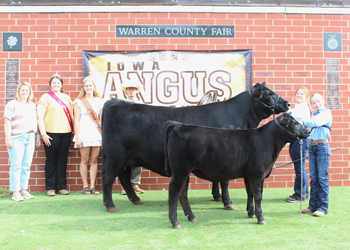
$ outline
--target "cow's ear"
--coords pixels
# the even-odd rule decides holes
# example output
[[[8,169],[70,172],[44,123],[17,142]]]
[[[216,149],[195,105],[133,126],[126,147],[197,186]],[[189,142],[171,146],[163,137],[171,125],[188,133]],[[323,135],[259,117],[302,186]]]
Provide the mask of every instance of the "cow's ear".
[[[279,121],[281,125],[285,125],[287,120],[288,120],[288,116],[287,118],[288,114],[287,116],[286,113],[283,113],[280,117],[279,115],[280,119]]]
[[[263,88],[263,87],[260,83],[256,83],[252,89],[251,88],[251,93],[254,98],[260,98],[262,94]]]

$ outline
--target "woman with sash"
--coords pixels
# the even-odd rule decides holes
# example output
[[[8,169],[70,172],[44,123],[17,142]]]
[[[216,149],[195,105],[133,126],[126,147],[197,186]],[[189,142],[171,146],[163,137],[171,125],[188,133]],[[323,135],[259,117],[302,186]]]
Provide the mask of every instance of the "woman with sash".
[[[70,97],[63,93],[63,81],[59,74],[54,74],[49,81],[51,91],[42,95],[37,104],[37,117],[38,125],[44,144],[46,158],[45,167],[45,183],[48,196],[55,196],[55,192],[66,196],[69,192],[66,188],[66,180],[67,158],[71,140],[71,135],[73,131],[73,122],[71,114],[73,104]]]
[[[74,102],[74,114],[75,120],[74,122],[75,136],[73,140],[75,143],[75,148],[79,148],[81,156],[80,167],[80,173],[83,184],[83,194],[93,194],[97,195],[101,193],[95,189],[95,185],[98,169],[98,158],[102,144],[100,116],[104,103],[104,102],[96,88],[94,80],[89,75],[83,79],[83,86],[77,98]],[[90,189],[88,183],[88,169],[89,159],[90,161]]]

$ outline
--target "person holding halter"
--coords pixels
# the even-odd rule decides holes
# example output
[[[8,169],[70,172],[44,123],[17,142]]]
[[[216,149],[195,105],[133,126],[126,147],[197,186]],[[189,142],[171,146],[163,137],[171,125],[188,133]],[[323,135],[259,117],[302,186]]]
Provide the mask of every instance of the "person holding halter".
[[[67,159],[69,149],[71,140],[71,135],[73,131],[73,122],[71,114],[73,104],[70,97],[62,92],[63,79],[57,74],[55,74],[50,78],[49,83],[51,90],[47,93],[43,94],[37,103],[37,120],[39,129],[44,145],[46,158],[45,167],[45,184],[48,196],[55,196],[55,192],[64,195],[68,195],[69,192],[66,188],[67,183],[66,179]]]
[[[309,138],[301,140],[303,141],[302,148],[302,156],[303,160],[300,162],[300,147],[299,140],[295,140],[290,143],[289,149],[289,153],[294,165],[295,174],[294,193],[285,200],[289,202],[293,203],[307,200],[309,195],[308,184],[308,180],[306,171],[305,166],[305,162],[307,154],[309,147]],[[310,91],[306,87],[302,86],[296,90],[295,95],[296,105],[295,103],[295,108],[291,110],[291,115],[300,123],[304,120],[309,119],[311,116]],[[303,171],[303,190],[301,190],[301,171]]]
[[[325,108],[325,99],[319,94],[317,93],[311,96],[311,105],[316,111],[312,118],[303,121],[303,124],[308,127],[312,127],[310,137],[309,160],[309,166],[311,183],[309,207],[300,211],[303,213],[311,213],[315,216],[320,217],[328,213],[329,201],[329,187],[328,172],[330,153],[330,148],[328,140],[331,130],[332,118],[331,111]]]
[[[75,120],[74,121],[74,126],[75,136],[73,140],[75,143],[75,148],[79,148],[81,157],[80,168],[80,173],[83,184],[83,194],[93,194],[97,195],[101,193],[95,189],[95,185],[98,169],[98,158],[102,144],[102,132],[101,128],[100,117],[104,103],[99,92],[97,91],[95,83],[92,77],[88,76],[83,79],[83,86],[77,98],[74,102],[74,108],[73,106]],[[90,188],[89,188],[87,179],[88,175],[88,168],[89,158],[90,160]]]
[[[143,102],[139,100],[138,94],[139,94],[141,90],[141,86],[139,84],[133,83],[129,81],[122,85],[122,88],[126,95],[126,99],[125,101],[137,103],[142,104]],[[130,181],[135,192],[140,194],[145,192],[137,185],[140,185],[141,179],[141,175],[142,167],[138,166],[140,167],[136,167],[132,168]],[[122,190],[121,193],[122,195],[126,195],[126,191],[124,189],[122,185],[121,186]]]

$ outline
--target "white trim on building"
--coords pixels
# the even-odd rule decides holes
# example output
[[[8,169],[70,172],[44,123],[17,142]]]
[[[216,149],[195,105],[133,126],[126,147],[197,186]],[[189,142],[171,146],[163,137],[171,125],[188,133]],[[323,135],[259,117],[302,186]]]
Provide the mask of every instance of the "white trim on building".
[[[176,12],[199,13],[271,13],[294,14],[335,14],[346,15],[350,14],[350,8],[345,8],[309,7],[270,7],[262,6],[246,7],[214,6],[0,6],[0,13],[97,13],[95,12],[101,13],[106,12],[110,13],[117,12],[167,12],[172,13]]]

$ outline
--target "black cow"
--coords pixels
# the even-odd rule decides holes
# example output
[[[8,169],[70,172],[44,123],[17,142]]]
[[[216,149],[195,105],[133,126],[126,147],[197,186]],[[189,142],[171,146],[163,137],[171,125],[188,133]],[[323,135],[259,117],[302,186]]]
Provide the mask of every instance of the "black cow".
[[[277,159],[280,152],[286,143],[297,139],[306,139],[309,135],[309,130],[298,122],[288,114],[286,113],[281,116],[261,127],[257,129],[239,130],[224,129],[186,125],[175,122],[167,122],[165,129],[166,138],[165,157],[165,167],[171,169],[173,175],[169,185],[169,218],[174,228],[182,228],[177,220],[177,206],[179,198],[184,212],[190,221],[197,221],[191,210],[187,197],[188,184],[190,173],[202,172],[206,179],[215,182],[228,181],[232,179],[244,178],[248,198],[247,203],[248,217],[257,217],[259,224],[266,224],[262,215],[261,204],[264,179],[270,175],[273,165]],[[255,201],[255,211],[254,213],[253,196]]]
[[[213,103],[202,106],[176,108],[142,105],[115,99],[109,100],[104,104],[102,119],[103,153],[104,151],[102,174],[104,204],[109,212],[118,212],[113,203],[111,194],[113,183],[117,174],[129,198],[135,204],[143,204],[134,192],[130,182],[130,167],[142,166],[163,176],[171,176],[171,172],[166,173],[164,166],[164,124],[169,120],[174,120],[190,124],[224,128],[256,128],[261,120],[267,118],[273,113],[286,112],[291,104],[266,87],[265,83],[261,84],[257,83],[254,87],[226,101]],[[221,182],[222,198],[226,209],[234,209],[228,193],[228,182]],[[213,184],[213,193],[219,193],[218,186]],[[196,175],[201,178],[206,178],[199,173]],[[124,166],[129,166],[125,170]]]

